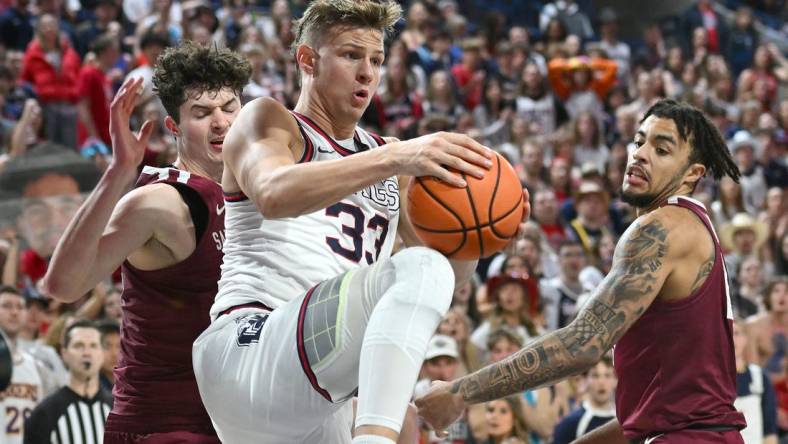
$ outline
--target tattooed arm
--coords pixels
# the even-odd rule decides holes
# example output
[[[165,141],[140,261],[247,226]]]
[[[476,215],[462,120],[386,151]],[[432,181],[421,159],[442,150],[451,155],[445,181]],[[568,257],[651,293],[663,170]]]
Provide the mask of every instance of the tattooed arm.
[[[646,310],[659,293],[672,268],[672,254],[667,245],[674,234],[663,211],[655,211],[640,218],[627,230],[616,247],[612,269],[571,324],[530,343],[510,357],[450,383],[437,383],[426,395],[416,401],[420,414],[439,431],[455,420],[466,404],[483,402],[526,390],[552,384],[568,376],[579,373],[595,364],[623,335]]]

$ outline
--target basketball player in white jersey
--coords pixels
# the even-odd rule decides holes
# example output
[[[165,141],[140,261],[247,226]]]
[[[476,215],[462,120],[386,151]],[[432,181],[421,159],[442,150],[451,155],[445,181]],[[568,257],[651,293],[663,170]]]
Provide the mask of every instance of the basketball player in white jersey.
[[[9,444],[22,444],[24,435],[24,421],[29,417],[36,405],[54,389],[59,388],[49,384],[42,371],[42,365],[28,354],[18,349],[17,344],[18,335],[24,325],[26,317],[25,299],[14,287],[2,286],[0,290],[0,328],[6,335],[11,351],[13,362],[12,378],[8,387],[0,393],[0,426],[2,430],[0,434],[0,443]]]
[[[437,252],[419,246],[404,212],[407,181],[397,176],[435,176],[454,186],[464,186],[464,180],[446,170],[446,166],[480,178],[491,164],[491,151],[463,135],[440,133],[409,141],[385,143],[381,138],[356,126],[378,86],[384,56],[384,34],[400,17],[401,9],[394,1],[315,0],[297,24],[294,51],[303,89],[293,113],[271,99],[257,99],[243,108],[225,140],[223,186],[226,203],[226,239],[219,291],[211,311],[213,324],[195,341],[193,359],[200,393],[221,440],[226,443],[351,443],[352,406],[349,400],[358,393],[353,443],[394,443],[398,435],[429,339],[449,306],[454,286],[470,277],[477,261],[451,262]],[[409,247],[391,257],[393,241],[398,233]]]

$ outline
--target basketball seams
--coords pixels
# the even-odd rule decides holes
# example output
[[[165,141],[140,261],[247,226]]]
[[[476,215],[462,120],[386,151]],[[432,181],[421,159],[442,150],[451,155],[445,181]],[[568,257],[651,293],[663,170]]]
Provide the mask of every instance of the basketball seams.
[[[477,232],[479,244],[480,257],[484,257],[484,242],[481,230],[480,221],[477,212],[476,207],[471,190],[466,181],[465,189],[469,200],[469,202],[474,219],[475,223],[475,229]],[[463,180],[467,180],[465,174],[461,173]]]
[[[521,206],[522,197],[515,206],[499,217],[486,224],[483,224],[478,227],[481,229],[490,227],[511,215],[511,214]],[[424,227],[420,225],[413,223],[414,226],[424,231],[440,234],[454,234],[466,231],[470,230],[466,228],[446,230],[442,230]],[[492,233],[496,236],[501,239],[508,239],[512,236],[502,236],[495,232]]]
[[[438,198],[433,191],[428,188],[421,177],[415,177],[416,181],[430,198],[450,213],[459,223],[462,228],[455,232],[462,232],[462,241],[456,249],[450,252],[444,254],[449,257],[461,250],[464,246],[467,240],[467,229],[461,217],[457,213]],[[423,228],[412,221],[411,222],[414,226],[425,231],[432,231]]]

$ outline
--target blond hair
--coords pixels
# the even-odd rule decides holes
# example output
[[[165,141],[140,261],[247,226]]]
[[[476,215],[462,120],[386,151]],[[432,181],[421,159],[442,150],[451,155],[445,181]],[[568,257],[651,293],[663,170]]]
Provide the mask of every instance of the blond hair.
[[[387,0],[379,2],[372,0],[315,0],[309,6],[302,17],[295,22],[295,37],[291,47],[293,54],[299,46],[305,44],[315,47],[326,34],[338,26],[352,28],[370,28],[382,31],[384,35],[391,30],[396,22],[401,18],[402,10],[401,6],[393,1]]]

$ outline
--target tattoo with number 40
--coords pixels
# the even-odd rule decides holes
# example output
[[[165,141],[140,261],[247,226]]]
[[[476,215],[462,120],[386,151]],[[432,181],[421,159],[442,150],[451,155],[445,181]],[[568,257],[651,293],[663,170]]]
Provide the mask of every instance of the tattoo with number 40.
[[[645,311],[660,291],[664,279],[663,260],[667,251],[667,230],[657,219],[644,224],[631,227],[624,235],[617,246],[611,271],[596,290],[588,303],[583,307],[574,321],[565,327],[535,340],[510,357],[457,380],[451,387],[451,393],[460,393],[467,403],[476,403],[496,399],[515,393],[551,384],[582,371],[596,363],[623,335],[626,331]]]

